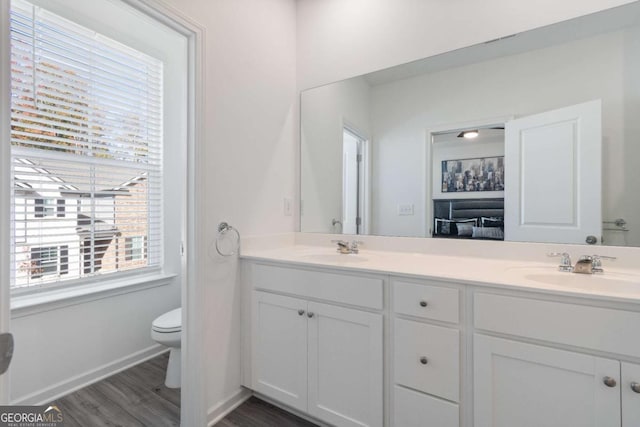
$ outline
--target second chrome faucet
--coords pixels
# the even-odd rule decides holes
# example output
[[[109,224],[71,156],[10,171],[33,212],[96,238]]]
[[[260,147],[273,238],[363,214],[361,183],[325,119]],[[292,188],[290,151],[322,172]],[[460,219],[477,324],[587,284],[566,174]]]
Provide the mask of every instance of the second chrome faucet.
[[[354,240],[350,243],[348,241],[338,240],[333,240],[330,242],[337,244],[337,252],[344,254],[359,254],[359,246],[363,244],[363,242]]]
[[[566,252],[554,252],[547,255],[551,257],[561,257],[560,263],[558,267],[559,270],[565,272],[570,272],[584,274],[604,273],[602,265],[602,259],[615,260],[616,258],[614,257],[598,255],[582,255],[575,265],[572,264],[570,255]]]

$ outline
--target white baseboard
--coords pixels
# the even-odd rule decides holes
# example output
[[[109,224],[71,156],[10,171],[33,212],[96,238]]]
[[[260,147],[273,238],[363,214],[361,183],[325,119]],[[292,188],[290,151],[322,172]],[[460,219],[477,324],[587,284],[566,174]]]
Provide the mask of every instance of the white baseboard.
[[[167,347],[157,344],[149,347],[86,372],[75,376],[55,384],[42,390],[12,400],[11,405],[43,405],[48,403],[124,370],[169,351]]]
[[[212,426],[218,422],[252,396],[252,391],[245,388],[241,388],[230,397],[221,401],[209,408],[207,412],[207,426]]]

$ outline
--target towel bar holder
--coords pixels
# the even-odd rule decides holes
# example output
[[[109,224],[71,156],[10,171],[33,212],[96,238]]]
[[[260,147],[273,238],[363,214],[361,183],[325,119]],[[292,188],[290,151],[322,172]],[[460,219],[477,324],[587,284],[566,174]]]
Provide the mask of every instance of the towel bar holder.
[[[603,221],[603,224],[612,224],[616,227],[606,227],[602,229],[608,231],[613,231],[626,232],[631,231],[626,227],[627,221],[622,218],[618,218],[612,221]]]
[[[226,222],[222,222],[218,224],[218,233],[215,240],[215,247],[218,254],[225,257],[229,257],[235,255],[239,252],[240,246],[240,235],[239,231],[230,225]],[[235,248],[230,252],[226,253],[222,251],[219,245],[220,239],[224,237],[228,232],[234,232],[236,237]]]

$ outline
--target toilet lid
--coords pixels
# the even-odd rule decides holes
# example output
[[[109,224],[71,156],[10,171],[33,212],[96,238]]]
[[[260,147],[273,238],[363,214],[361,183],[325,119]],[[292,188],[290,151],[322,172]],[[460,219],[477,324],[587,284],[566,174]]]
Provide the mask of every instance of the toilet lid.
[[[162,315],[155,319],[152,324],[152,328],[157,331],[162,332],[175,332],[181,330],[181,308],[177,308]]]

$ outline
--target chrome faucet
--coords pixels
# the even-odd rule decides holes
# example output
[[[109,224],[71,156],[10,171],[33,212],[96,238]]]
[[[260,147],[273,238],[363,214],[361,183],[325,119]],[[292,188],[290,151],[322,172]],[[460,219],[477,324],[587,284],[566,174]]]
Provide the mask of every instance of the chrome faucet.
[[[569,272],[573,271],[573,267],[570,255],[566,252],[551,252],[553,253],[548,253],[547,256],[552,257],[561,257],[560,263],[557,270],[565,272]]]
[[[558,269],[564,272],[570,272],[582,274],[586,274],[603,273],[602,261],[603,259],[614,260],[617,258],[613,257],[598,255],[582,255],[575,265],[572,265],[571,258],[569,254],[565,252],[556,252],[546,254],[551,257],[561,257],[561,260]]]
[[[350,247],[351,253],[356,254],[360,253],[359,252],[359,245],[365,244],[363,243],[365,242],[353,240]]]
[[[344,254],[359,254],[359,245],[363,245],[363,242],[354,240],[350,243],[348,241],[338,240],[333,240],[330,242],[337,244],[337,252]]]
[[[573,273],[588,274],[593,274],[593,260],[591,256],[584,255],[577,261],[573,269]]]
[[[613,261],[617,259],[616,257],[606,256],[597,255],[593,255],[592,258],[592,272],[595,273],[602,273],[605,271],[602,267],[602,259],[605,259]]]
[[[604,271],[602,264],[602,259],[615,260],[616,257],[605,256],[599,255],[583,255],[576,264],[573,270],[574,273],[592,274],[597,273],[603,273]]]

